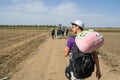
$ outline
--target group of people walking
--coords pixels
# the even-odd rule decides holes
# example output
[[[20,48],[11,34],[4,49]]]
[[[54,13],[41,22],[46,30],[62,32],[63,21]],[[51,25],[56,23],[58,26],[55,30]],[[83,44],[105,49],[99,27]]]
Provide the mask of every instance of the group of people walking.
[[[51,30],[51,35],[53,40],[55,38],[53,37],[61,38],[59,37],[63,36],[61,37],[68,36],[68,32],[69,32],[68,28],[60,27],[58,27],[56,31],[53,27]]]

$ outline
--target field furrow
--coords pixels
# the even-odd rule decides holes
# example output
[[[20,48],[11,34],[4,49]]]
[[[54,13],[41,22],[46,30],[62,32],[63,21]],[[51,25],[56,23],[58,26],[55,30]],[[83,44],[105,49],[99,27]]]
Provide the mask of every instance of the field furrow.
[[[9,73],[14,71],[15,68],[16,70],[16,66],[22,61],[28,57],[26,56],[29,56],[42,42],[44,42],[47,36],[45,36],[49,34],[44,31],[42,31],[42,32],[38,30],[39,31],[34,31],[30,33],[27,33],[30,31],[28,30],[29,31],[25,32],[24,31],[25,35],[21,35],[21,33],[16,35],[16,38],[15,36],[9,37],[7,40],[6,38],[2,36],[0,36],[1,38],[3,37],[3,39],[0,40],[1,41],[0,46],[0,77],[6,76]],[[22,31],[21,29],[20,31]],[[8,36],[7,34],[6,36]]]

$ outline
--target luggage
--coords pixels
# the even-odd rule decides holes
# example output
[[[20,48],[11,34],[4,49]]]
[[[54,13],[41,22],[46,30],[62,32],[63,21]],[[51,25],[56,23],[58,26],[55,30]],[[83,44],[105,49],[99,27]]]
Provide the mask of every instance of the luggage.
[[[87,30],[85,30],[81,32],[78,34],[77,35],[75,39],[76,44],[77,46],[80,50],[81,51],[85,53],[89,53],[94,51],[101,47],[103,45],[104,41],[103,35],[102,35],[99,33],[91,29]]]
[[[87,78],[91,76],[94,70],[94,66],[95,62],[93,58],[94,54],[94,52],[86,54],[80,51],[77,46],[75,42],[73,49],[72,48],[72,52],[70,56],[70,69],[73,73],[74,77],[76,77],[78,79],[82,79]],[[74,36],[73,37],[74,39]]]

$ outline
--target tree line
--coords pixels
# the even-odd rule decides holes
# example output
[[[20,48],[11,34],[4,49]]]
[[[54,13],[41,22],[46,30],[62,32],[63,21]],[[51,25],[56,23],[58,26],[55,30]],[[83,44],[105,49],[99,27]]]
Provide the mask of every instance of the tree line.
[[[57,27],[57,25],[0,25],[0,27]]]

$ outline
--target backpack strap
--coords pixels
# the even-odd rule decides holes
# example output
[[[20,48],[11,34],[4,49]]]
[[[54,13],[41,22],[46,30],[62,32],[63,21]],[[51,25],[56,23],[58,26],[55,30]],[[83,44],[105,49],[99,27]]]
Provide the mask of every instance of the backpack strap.
[[[72,37],[74,40],[77,35],[71,35],[73,36],[69,36]]]

